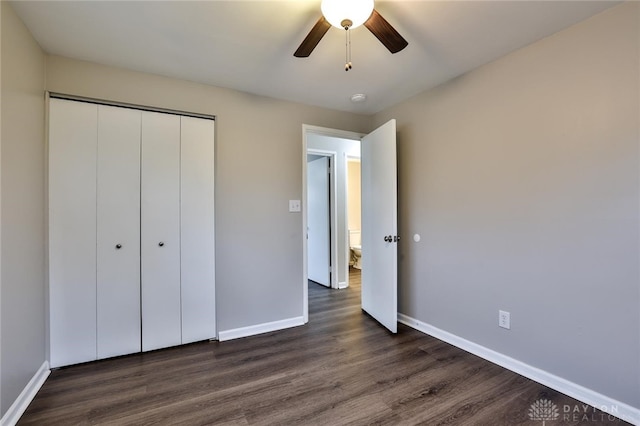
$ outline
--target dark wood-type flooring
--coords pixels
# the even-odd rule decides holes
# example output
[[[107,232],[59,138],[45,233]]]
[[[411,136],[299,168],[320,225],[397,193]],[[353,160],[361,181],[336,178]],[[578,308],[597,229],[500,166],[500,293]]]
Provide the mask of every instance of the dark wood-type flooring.
[[[543,425],[529,418],[529,408],[539,399],[549,399],[558,409],[559,417],[546,425],[577,425],[626,424],[577,401],[443,342],[399,324],[398,335],[391,335],[360,310],[359,273],[353,271],[349,290],[332,290],[309,283],[310,322],[306,326],[225,342],[206,342],[90,363],[54,370],[21,419],[19,425],[83,425],[87,424],[126,425],[161,424],[165,425],[244,424],[267,425],[362,425],[377,424],[400,425]],[[571,414],[567,417],[564,406],[570,406]]]

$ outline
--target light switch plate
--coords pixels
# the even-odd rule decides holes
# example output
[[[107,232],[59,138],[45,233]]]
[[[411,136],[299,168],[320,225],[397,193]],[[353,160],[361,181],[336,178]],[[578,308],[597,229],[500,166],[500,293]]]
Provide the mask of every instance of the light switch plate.
[[[289,212],[300,212],[301,210],[301,201],[299,200],[289,200]]]

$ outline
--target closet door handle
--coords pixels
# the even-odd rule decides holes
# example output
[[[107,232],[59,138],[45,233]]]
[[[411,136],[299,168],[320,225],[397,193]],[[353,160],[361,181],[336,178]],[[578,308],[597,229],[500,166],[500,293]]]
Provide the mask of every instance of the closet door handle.
[[[114,247],[119,250],[120,249],[122,248],[122,244],[118,244]]]
[[[158,245],[161,247],[165,246],[164,245],[164,242],[161,241],[161,243],[160,241]]]

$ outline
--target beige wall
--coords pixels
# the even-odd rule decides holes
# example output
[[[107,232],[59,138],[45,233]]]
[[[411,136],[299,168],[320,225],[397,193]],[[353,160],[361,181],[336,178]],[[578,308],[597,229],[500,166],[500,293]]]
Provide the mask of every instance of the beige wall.
[[[1,306],[0,321],[1,325],[0,356],[0,415],[4,415],[15,399],[46,359],[45,348],[45,292],[44,273],[45,233],[44,181],[45,150],[44,139],[44,54],[16,15],[8,2],[1,1],[1,113],[2,117],[1,140],[1,246]]]
[[[361,169],[359,161],[347,161],[348,177],[348,229],[353,230],[361,230]]]
[[[405,237],[400,245],[400,312],[640,409],[639,162],[639,3],[627,3],[612,9],[391,108],[375,116],[378,125],[393,117],[398,119],[399,183],[399,218],[401,235],[422,234],[421,243]],[[498,309],[511,311],[511,331],[497,327]]]
[[[217,312],[220,331],[302,316],[302,213],[288,213],[288,199],[302,199],[302,124],[358,131],[369,130],[370,117],[312,107],[199,84],[103,66],[54,56],[47,57],[47,89],[54,92],[128,103],[217,115],[216,156],[216,259]]]

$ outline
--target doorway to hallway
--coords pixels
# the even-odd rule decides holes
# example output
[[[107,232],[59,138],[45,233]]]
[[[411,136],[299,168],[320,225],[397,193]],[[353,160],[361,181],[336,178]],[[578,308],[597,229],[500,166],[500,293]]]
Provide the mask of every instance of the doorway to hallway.
[[[344,289],[350,285],[349,269],[351,254],[349,243],[347,165],[349,159],[358,159],[360,155],[360,134],[311,126],[303,126],[304,133],[303,208],[303,225],[305,239],[303,247],[304,264],[303,268],[305,281],[303,292],[304,314],[305,322],[308,322],[308,289],[307,280],[312,280],[325,285],[328,276],[330,289]],[[324,169],[323,158],[327,159],[330,166],[328,176],[328,198],[323,191],[313,190],[314,185],[325,188],[327,179],[321,176],[320,170]],[[329,208],[328,233],[325,227],[327,220],[321,215],[326,211],[325,204],[318,204],[318,193],[322,201],[329,199]],[[326,245],[317,241],[319,236],[326,242],[326,235],[330,236]]]
[[[392,333],[396,333],[398,320],[397,303],[397,244],[400,239],[397,228],[397,171],[396,148],[396,119],[391,119],[370,133],[365,135],[332,129],[303,125],[303,212],[303,228],[305,232],[303,243],[303,316],[305,324],[309,320],[307,271],[308,267],[307,257],[308,249],[306,236],[308,201],[306,188],[307,150],[315,143],[332,143],[334,151],[336,141],[343,138],[345,143],[361,147],[361,201],[362,205],[361,240],[362,266],[361,304],[362,310],[369,314]],[[345,282],[339,282],[338,288],[348,287],[348,266],[351,252],[348,240],[348,232],[346,220],[346,201],[343,197],[336,195],[337,200],[345,200],[341,209],[336,201],[335,220],[331,223],[340,235],[336,241],[337,248],[332,257],[333,261],[337,255],[337,261],[330,266],[339,280],[344,277]],[[347,152],[336,155],[336,171],[341,162],[346,163]],[[346,192],[345,185],[337,185],[335,190]],[[332,278],[332,287],[336,286]]]

